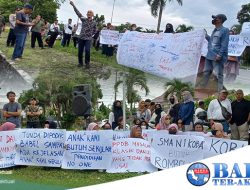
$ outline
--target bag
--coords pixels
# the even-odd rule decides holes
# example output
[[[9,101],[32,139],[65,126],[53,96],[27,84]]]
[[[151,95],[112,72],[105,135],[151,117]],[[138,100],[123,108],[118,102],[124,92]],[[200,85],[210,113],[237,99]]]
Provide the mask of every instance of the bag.
[[[224,106],[223,107],[221,103],[218,99],[218,101],[220,105],[223,117],[227,120],[230,120],[232,116],[233,115],[229,112],[227,110]]]

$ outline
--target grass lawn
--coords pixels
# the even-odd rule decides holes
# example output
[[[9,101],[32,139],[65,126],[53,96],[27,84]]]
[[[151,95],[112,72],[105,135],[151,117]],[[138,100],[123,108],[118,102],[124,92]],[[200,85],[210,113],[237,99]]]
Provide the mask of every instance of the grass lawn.
[[[15,63],[14,65],[17,69],[21,69],[25,71],[35,78],[40,74],[48,71],[53,73],[58,76],[70,79],[71,76],[83,73],[87,74],[92,77],[108,77],[113,70],[125,70],[125,67],[118,65],[115,57],[109,58],[108,59],[99,52],[92,50],[91,58],[92,60],[91,65],[91,69],[87,71],[84,69],[79,69],[77,66],[77,51],[74,47],[64,48],[60,46],[60,41],[57,41],[55,48],[42,50],[38,47],[34,49],[30,49],[29,35],[24,52],[23,59]],[[141,175],[136,173],[116,174],[101,173],[97,171],[64,170],[59,168],[54,168],[30,167],[11,168],[12,174],[6,175],[1,174],[1,172],[6,170],[0,170],[0,179],[16,179],[15,184],[6,184],[0,183],[0,190],[23,189],[27,190],[30,189],[47,189],[46,185],[50,185],[49,189],[61,189],[78,187],[102,183],[108,182],[131,177]],[[6,47],[6,39],[7,33],[5,32],[0,39],[0,49],[6,56],[7,60],[10,60],[14,48]]]

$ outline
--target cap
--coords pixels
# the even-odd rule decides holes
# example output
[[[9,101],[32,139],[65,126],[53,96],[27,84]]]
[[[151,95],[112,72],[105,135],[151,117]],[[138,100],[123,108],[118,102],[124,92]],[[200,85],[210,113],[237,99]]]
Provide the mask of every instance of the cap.
[[[225,89],[224,89],[219,92],[221,93],[227,93],[228,95],[228,91]]]
[[[25,4],[24,7],[25,8],[33,10],[33,6],[30,4]]]
[[[217,18],[222,20],[222,23],[224,23],[227,19],[226,15],[222,14],[217,14],[219,15],[212,15],[212,18],[215,19]]]

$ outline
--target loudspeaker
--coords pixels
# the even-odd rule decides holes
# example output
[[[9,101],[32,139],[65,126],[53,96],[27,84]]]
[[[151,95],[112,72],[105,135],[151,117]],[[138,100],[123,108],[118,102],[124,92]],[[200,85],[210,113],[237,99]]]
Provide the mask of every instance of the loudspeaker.
[[[92,106],[91,102],[92,94],[91,86],[86,84],[81,84],[83,85],[80,85],[73,87],[73,96],[72,109],[74,114],[78,116],[82,116],[87,117],[91,115],[91,110]]]

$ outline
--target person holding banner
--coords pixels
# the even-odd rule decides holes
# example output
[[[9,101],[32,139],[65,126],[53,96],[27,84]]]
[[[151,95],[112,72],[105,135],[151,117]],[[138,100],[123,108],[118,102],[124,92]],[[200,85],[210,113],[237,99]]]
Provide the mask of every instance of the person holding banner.
[[[78,10],[74,4],[73,1],[70,1],[70,3],[73,7],[75,12],[80,19],[81,19],[82,23],[81,33],[80,33],[78,41],[78,63],[79,61],[78,67],[82,67],[83,65],[83,52],[85,47],[85,59],[86,69],[89,69],[90,67],[90,52],[92,37],[96,32],[97,28],[96,23],[93,19],[94,14],[92,10],[89,10],[87,13],[87,18],[83,17],[83,16]]]
[[[207,85],[210,77],[214,69],[218,82],[217,91],[220,92],[223,88],[223,76],[224,64],[226,63],[228,56],[229,33],[229,29],[224,27],[223,24],[227,19],[227,17],[223,14],[220,14],[216,15],[212,15],[213,21],[212,19],[212,24],[216,26],[210,38],[208,35],[206,37],[208,41],[208,51],[206,57],[205,63],[205,67],[203,71],[203,78],[200,84],[201,88],[206,88]]]
[[[91,131],[96,130],[96,131],[100,130],[100,129],[97,123],[95,123],[93,122],[89,124],[86,130],[89,131]]]

